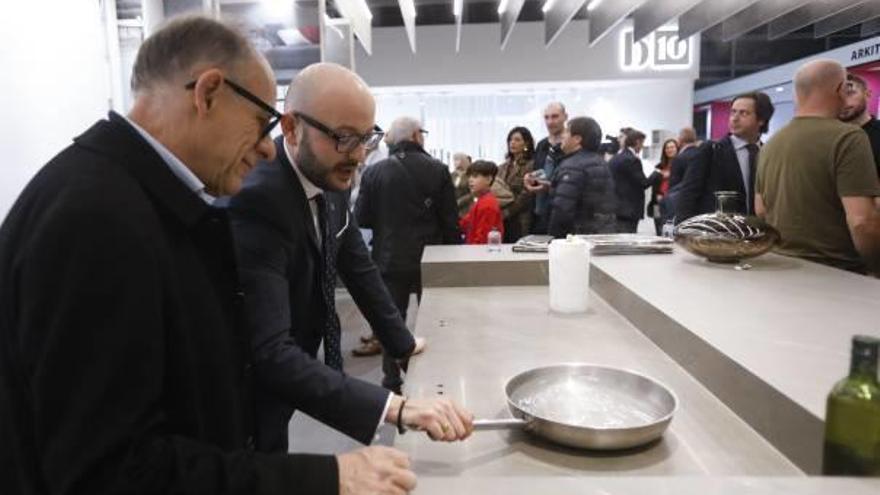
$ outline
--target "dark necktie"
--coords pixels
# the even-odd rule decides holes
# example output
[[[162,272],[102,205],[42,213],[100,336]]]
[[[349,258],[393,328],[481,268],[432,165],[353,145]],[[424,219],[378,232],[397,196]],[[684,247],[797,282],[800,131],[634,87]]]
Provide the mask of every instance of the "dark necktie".
[[[324,324],[324,332],[323,339],[325,364],[335,369],[342,371],[343,365],[340,342],[341,338],[341,325],[335,307],[335,293],[336,269],[334,256],[335,250],[335,238],[330,230],[329,223],[327,219],[327,201],[322,193],[315,198],[318,208],[319,227],[321,238],[322,266],[321,286],[327,312]]]
[[[747,187],[748,194],[747,203],[747,214],[754,214],[755,188],[757,164],[757,159],[759,148],[757,144],[753,143],[746,144],[746,147],[748,152],[749,168],[749,175]]]

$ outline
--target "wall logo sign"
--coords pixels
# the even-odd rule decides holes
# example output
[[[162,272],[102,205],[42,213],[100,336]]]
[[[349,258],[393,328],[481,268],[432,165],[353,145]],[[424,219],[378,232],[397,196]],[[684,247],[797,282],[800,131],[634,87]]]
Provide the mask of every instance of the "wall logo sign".
[[[684,70],[692,68],[693,58],[693,44],[691,39],[681,40],[678,35],[678,29],[661,27],[637,42],[634,39],[634,33],[632,28],[621,29],[620,42],[620,52],[619,56],[621,67],[624,71],[669,70]]]

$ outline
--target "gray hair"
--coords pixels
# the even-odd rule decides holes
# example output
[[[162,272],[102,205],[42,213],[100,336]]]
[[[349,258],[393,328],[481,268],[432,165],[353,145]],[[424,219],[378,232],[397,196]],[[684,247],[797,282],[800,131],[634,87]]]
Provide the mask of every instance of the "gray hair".
[[[389,129],[386,134],[386,143],[390,145],[395,145],[403,141],[408,141],[412,140],[412,136],[416,133],[420,132],[421,128],[421,124],[417,119],[410,117],[399,117],[393,121]]]
[[[139,50],[132,72],[131,87],[134,92],[149,89],[158,83],[171,82],[184,77],[196,64],[203,63],[233,71],[239,63],[258,55],[246,38],[234,28],[210,18],[197,15],[188,15],[175,18],[145,40]]]

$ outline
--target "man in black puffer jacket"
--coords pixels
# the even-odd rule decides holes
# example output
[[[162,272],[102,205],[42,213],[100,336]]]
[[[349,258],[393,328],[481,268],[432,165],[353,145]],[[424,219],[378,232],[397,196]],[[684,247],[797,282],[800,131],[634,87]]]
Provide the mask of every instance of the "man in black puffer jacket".
[[[577,117],[569,121],[566,127],[561,145],[564,156],[551,181],[551,202],[552,206],[548,232],[555,237],[563,237],[567,234],[584,234],[613,233],[615,229],[615,217],[616,201],[613,180],[608,166],[597,152],[602,138],[601,128],[594,119],[587,117]]]

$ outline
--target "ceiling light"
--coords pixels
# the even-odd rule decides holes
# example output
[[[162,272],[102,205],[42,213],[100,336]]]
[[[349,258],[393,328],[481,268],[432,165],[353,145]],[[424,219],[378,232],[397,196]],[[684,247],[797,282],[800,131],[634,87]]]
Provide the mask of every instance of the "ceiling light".
[[[556,0],[547,0],[543,6],[542,8],[542,12],[547,13],[553,6]]]
[[[453,0],[453,10],[454,16],[459,17],[462,15],[463,7],[463,0]]]
[[[786,89],[782,86],[779,86],[774,89],[778,92],[782,92]]]
[[[417,16],[416,9],[414,4],[414,0],[398,0],[399,6],[400,6],[401,14],[404,18],[410,17],[414,20]]]
[[[498,7],[497,11],[499,15],[504,14],[504,13],[507,9],[508,4],[508,0],[501,0]]]
[[[587,6],[587,11],[591,11],[598,7],[601,4],[602,0],[591,0]]]

